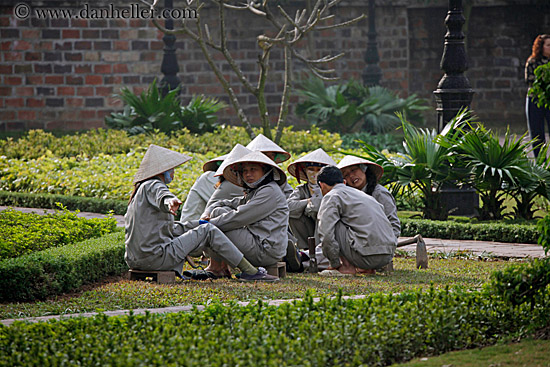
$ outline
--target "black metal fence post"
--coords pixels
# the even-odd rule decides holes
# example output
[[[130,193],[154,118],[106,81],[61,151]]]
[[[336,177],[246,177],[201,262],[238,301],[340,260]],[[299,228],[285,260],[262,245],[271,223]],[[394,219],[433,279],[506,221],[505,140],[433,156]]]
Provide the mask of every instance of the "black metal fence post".
[[[181,81],[177,75],[179,68],[176,55],[176,50],[175,45],[176,39],[175,35],[169,34],[165,34],[162,39],[165,45],[163,57],[161,65],[161,72],[165,75],[161,81],[161,90],[164,95],[171,90],[175,89],[179,86]],[[169,30],[174,30],[173,19],[169,18],[165,18],[165,28]],[[165,0],[165,9],[173,9],[173,0]]]
[[[364,59],[367,65],[363,72],[362,77],[365,85],[370,86],[379,85],[382,75],[381,69],[378,64],[380,59],[379,58],[376,36],[377,37],[375,22],[375,0],[369,0],[368,9],[368,27],[369,25],[367,47]]]
[[[464,72],[468,69],[464,40],[465,36],[461,29],[466,20],[463,15],[462,0],[449,0],[449,9],[445,22],[447,29],[443,53],[440,66],[444,73],[434,93],[437,107],[437,131],[441,132],[446,124],[464,107],[470,107],[474,92]],[[443,210],[447,210],[452,214],[457,215],[472,216],[476,215],[476,209],[479,205],[479,197],[475,190],[468,186],[457,187],[454,183],[448,183],[441,189]]]

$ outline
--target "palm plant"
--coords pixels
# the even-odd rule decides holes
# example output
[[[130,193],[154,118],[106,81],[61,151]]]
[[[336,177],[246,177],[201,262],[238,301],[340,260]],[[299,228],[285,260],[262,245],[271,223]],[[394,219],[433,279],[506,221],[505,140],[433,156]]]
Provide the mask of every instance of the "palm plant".
[[[139,95],[135,94],[127,88],[122,88],[120,94],[116,96],[125,104],[124,111],[120,113],[113,113],[105,119],[106,125],[112,128],[126,130],[130,135],[134,135],[157,130],[167,133],[185,128],[192,132],[204,132],[213,130],[216,119],[215,113],[227,105],[213,98],[207,98],[203,96],[194,97],[186,107],[181,107],[179,96],[179,88],[170,91],[164,95],[160,92],[155,80],[148,88]]]
[[[533,160],[528,159],[526,154],[525,157],[526,161],[525,165],[529,175],[518,177],[518,184],[516,188],[509,191],[510,195],[515,198],[516,204],[514,208],[514,214],[516,218],[530,220],[534,218],[535,209],[534,206],[536,197],[541,196],[546,199],[550,199],[550,160],[547,158],[550,145],[546,144],[541,147],[539,155]]]
[[[403,129],[404,137],[403,147],[405,152],[392,157],[388,157],[371,146],[364,143],[362,148],[366,158],[373,160],[384,168],[385,172],[384,176],[386,180],[394,181],[409,193],[419,192],[423,205],[423,217],[429,219],[444,220],[448,218],[448,213],[441,200],[441,189],[444,183],[457,178],[457,171],[453,169],[450,160],[452,147],[440,145],[437,139],[439,135],[434,129],[421,129],[414,126],[404,118],[403,114],[398,114]],[[441,134],[444,139],[452,140],[457,139],[461,131],[460,127],[466,122],[469,116],[466,111],[462,111],[451,121],[447,125]]]
[[[298,104],[296,110],[297,115],[307,120],[310,124],[314,124],[334,132],[339,132],[343,134],[360,132],[361,130],[376,134],[387,132],[399,125],[399,119],[394,113],[399,112],[416,122],[422,122],[422,117],[419,112],[427,108],[425,101],[413,94],[405,99],[400,98],[390,91],[382,87],[376,86],[370,88],[354,80],[350,80],[345,84],[334,85],[326,87],[322,81],[316,78],[310,78],[303,81],[298,92],[305,100]]]
[[[502,144],[500,142],[499,135],[487,129],[479,123],[475,128],[468,124],[470,130],[458,138],[454,139],[456,151],[455,152],[457,160],[462,162],[469,171],[468,175],[464,178],[464,182],[474,187],[479,194],[482,205],[479,211],[479,215],[482,220],[503,219],[504,198],[507,191],[517,190],[521,182],[528,182],[532,176],[529,171],[528,162],[526,158],[526,152],[531,142],[523,143],[522,140],[525,135],[518,138],[511,135],[508,128]]]
[[[298,104],[296,108],[297,115],[306,119],[310,124],[317,125],[333,132],[349,133],[358,131],[359,123],[364,116],[363,110],[367,108],[367,105],[375,103],[373,100],[365,100],[358,104],[350,103],[344,94],[347,85],[336,85],[325,87],[323,82],[317,78],[310,78],[302,83],[302,89],[297,92],[302,96],[306,98],[306,101]]]

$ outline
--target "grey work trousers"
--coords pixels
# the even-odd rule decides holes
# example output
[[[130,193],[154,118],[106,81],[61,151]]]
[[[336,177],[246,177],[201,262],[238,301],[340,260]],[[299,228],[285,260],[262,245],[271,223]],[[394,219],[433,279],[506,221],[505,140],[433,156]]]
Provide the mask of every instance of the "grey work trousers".
[[[243,227],[241,228],[235,229],[224,232],[224,233],[252,265],[257,267],[260,266],[266,267],[277,263],[282,259],[273,257],[269,252],[269,250],[265,248],[257,236],[253,235],[248,228]],[[211,217],[215,217],[233,209],[226,207],[217,207],[212,210]],[[219,260],[215,256],[214,259]]]
[[[351,245],[347,239],[348,238],[347,233],[348,229],[340,220],[335,227],[335,238],[339,248],[340,256],[344,257],[354,266],[361,269],[378,269],[388,264],[393,259],[393,254],[388,254],[370,255],[364,256],[351,247]],[[326,255],[323,248],[323,253]]]
[[[298,218],[289,218],[289,226],[292,233],[296,237],[298,245],[298,248],[308,250],[308,237],[312,237],[315,236],[316,221],[312,218],[305,216],[307,215],[303,215]]]
[[[237,266],[243,258],[243,254],[222,231],[212,224],[206,223],[192,229],[180,236],[175,238],[170,245],[165,248],[164,255],[164,263],[182,263],[179,267],[180,272],[187,256],[200,256],[204,251],[208,256],[220,258],[233,267]]]

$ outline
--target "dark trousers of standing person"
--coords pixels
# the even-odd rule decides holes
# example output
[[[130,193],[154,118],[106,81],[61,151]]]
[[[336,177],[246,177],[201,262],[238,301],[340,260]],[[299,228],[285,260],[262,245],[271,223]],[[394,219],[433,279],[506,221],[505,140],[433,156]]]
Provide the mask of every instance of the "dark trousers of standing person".
[[[545,144],[545,120],[548,127],[550,133],[550,109],[544,108],[545,107],[539,108],[536,103],[536,100],[531,97],[527,97],[526,102],[526,113],[529,131],[531,139],[536,139],[536,142],[534,142],[534,149],[533,151],[536,158],[540,151],[540,144]]]

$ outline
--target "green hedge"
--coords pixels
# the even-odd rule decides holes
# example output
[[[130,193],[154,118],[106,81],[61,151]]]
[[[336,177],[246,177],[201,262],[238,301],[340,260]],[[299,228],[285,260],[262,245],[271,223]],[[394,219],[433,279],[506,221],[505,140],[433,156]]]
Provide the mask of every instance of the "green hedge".
[[[114,214],[121,215],[125,215],[127,208],[127,201],[110,199],[102,199],[89,197],[48,194],[35,194],[23,193],[4,191],[0,191],[0,205],[5,206],[14,206],[32,208],[57,208],[56,203],[60,203],[69,210],[73,211],[78,210],[82,212],[102,213],[107,215],[111,210]]]
[[[494,343],[502,338],[523,336],[548,323],[548,311],[540,308],[513,307],[480,292],[427,290],[393,295],[375,294],[359,300],[344,300],[340,296],[314,303],[311,297],[278,307],[267,306],[260,301],[246,306],[213,304],[202,311],[196,310],[188,313],[135,315],[116,317],[101,315],[91,318],[79,318],[47,323],[27,324],[19,321],[8,327],[0,327],[0,365],[13,366],[87,365],[130,366],[325,366],[384,366],[422,356],[439,354],[453,350],[478,347]]]
[[[0,302],[15,301],[28,301],[38,299],[42,299],[76,289],[85,283],[97,281],[108,275],[120,274],[128,269],[124,259],[124,233],[119,231],[100,238],[88,240],[78,243],[50,249],[15,258],[0,261]]]
[[[92,238],[100,237],[115,230],[117,223],[113,217],[89,219],[78,217],[76,213],[65,210],[43,215],[35,213],[25,213],[9,208],[0,213],[0,248],[0,260],[9,258],[13,258],[49,248],[58,247]]]
[[[401,236],[410,237],[419,234],[427,238],[432,238],[466,240],[495,241],[513,243],[531,243],[536,244],[540,233],[537,229],[536,225],[500,223],[463,223],[448,221],[439,221],[419,219],[401,219]]]
[[[487,286],[506,301],[514,305],[520,305],[524,303],[528,303],[534,307],[537,304],[541,304],[546,296],[550,293],[550,288],[547,287],[550,285],[550,258],[544,258],[542,259],[535,259],[526,264],[515,264],[492,274],[491,279]]]

